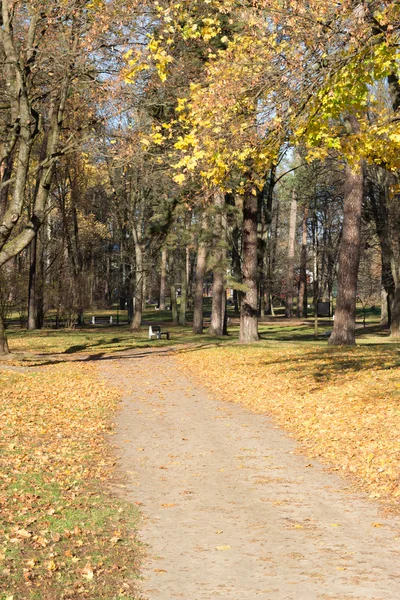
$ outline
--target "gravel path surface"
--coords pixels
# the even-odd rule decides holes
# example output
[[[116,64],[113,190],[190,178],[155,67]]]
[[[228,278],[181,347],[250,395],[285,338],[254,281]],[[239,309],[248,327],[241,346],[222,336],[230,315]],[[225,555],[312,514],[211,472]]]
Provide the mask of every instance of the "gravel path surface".
[[[116,440],[121,466],[128,476],[127,495],[132,502],[141,503],[143,518],[141,537],[148,546],[148,555],[143,568],[142,594],[148,600],[171,600],[177,598],[188,600],[253,600],[257,598],[265,600],[400,600],[400,519],[382,516],[379,507],[360,494],[353,493],[342,479],[325,470],[318,462],[296,454],[296,445],[266,417],[250,413],[238,406],[224,403],[211,397],[186,377],[181,367],[170,353],[147,353],[142,351],[101,363],[104,375],[125,389],[125,396],[119,418]]]

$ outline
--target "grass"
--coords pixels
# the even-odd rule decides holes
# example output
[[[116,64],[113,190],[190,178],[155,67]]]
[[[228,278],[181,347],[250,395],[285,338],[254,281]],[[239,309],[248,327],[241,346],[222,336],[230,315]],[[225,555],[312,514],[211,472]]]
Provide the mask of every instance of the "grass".
[[[150,307],[144,312],[143,320],[145,324],[140,332],[131,332],[128,325],[108,325],[86,326],[69,330],[46,329],[41,331],[28,331],[24,329],[12,328],[8,331],[9,342],[12,352],[21,355],[35,354],[37,359],[44,360],[46,356],[54,354],[63,355],[88,354],[99,357],[104,353],[114,353],[135,348],[164,347],[191,344],[207,345],[216,343],[215,337],[207,335],[208,318],[205,319],[205,334],[200,337],[192,334],[191,327],[172,326],[170,311],[158,311]],[[313,318],[291,321],[286,319],[279,313],[276,318],[260,323],[259,329],[262,340],[299,343],[315,343]],[[367,317],[367,326],[364,331],[361,320],[358,324],[358,335],[360,343],[369,343],[373,340],[380,342],[388,341],[387,333],[379,327],[376,312],[369,310]],[[229,326],[229,337],[219,338],[216,342],[224,344],[235,342],[238,338],[239,328],[238,318],[233,314],[233,308],[229,307],[228,312],[231,322]],[[149,341],[147,335],[147,325],[157,323],[162,324],[162,329],[170,331],[171,341],[164,339]],[[326,341],[325,333],[332,329],[333,323],[327,319],[321,319],[319,328],[320,340]],[[116,308],[108,311],[91,311],[87,316],[109,316],[116,313]],[[187,316],[189,324],[193,316],[189,310]],[[209,313],[210,307],[208,302],[205,306],[205,313]]]
[[[359,346],[351,349],[330,348],[324,335],[333,325],[321,320],[320,339],[314,340],[313,319],[287,321],[279,317],[260,324],[261,342],[251,346],[238,345],[238,320],[232,314],[228,337],[194,336],[190,327],[171,326],[169,313],[150,309],[143,314],[146,323],[159,323],[172,334],[170,340],[147,340],[147,326],[133,334],[127,326],[87,326],[80,329],[31,331],[10,328],[8,335],[13,354],[0,376],[1,463],[0,494],[4,515],[0,529],[0,599],[41,600],[88,598],[94,600],[134,599],[141,551],[135,537],[138,516],[134,508],[123,503],[106,490],[114,467],[107,440],[112,416],[116,410],[120,393],[99,382],[95,361],[128,350],[173,347],[186,368],[225,400],[243,403],[249,409],[269,414],[300,441],[305,451],[341,471],[352,475],[371,496],[396,505],[400,496],[400,452],[400,404],[399,347],[370,313],[366,328],[357,329]]]
[[[285,332],[279,332],[277,342],[275,330],[274,337],[252,346],[233,345],[180,354],[179,359],[189,371],[211,390],[226,401],[240,403],[253,411],[269,414],[282,427],[292,434],[301,444],[306,453],[321,460],[333,468],[352,477],[353,481],[373,498],[382,500],[393,509],[399,510],[400,486],[400,349],[398,343],[380,343],[380,336],[364,334],[363,344],[353,348],[337,348],[303,339],[281,341]]]
[[[2,425],[0,436],[1,461],[0,491],[2,518],[0,529],[0,587],[4,598],[53,600],[82,598],[111,600],[118,598],[134,598],[140,552],[135,536],[138,516],[135,508],[121,501],[108,491],[105,484],[112,472],[113,459],[106,438],[110,428],[110,419],[117,407],[119,392],[99,382],[95,367],[80,363],[58,365],[0,373],[0,417]]]

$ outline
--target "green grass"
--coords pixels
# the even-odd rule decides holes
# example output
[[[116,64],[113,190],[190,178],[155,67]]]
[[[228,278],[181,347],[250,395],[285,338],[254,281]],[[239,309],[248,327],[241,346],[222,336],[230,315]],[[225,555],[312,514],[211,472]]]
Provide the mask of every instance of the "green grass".
[[[2,557],[2,564],[5,571],[0,576],[0,588],[8,590],[8,594],[19,593],[14,597],[34,599],[74,597],[80,577],[78,572],[89,563],[94,574],[97,592],[94,597],[109,600],[116,591],[114,564],[127,565],[132,562],[131,568],[137,563],[138,553],[137,544],[133,540],[133,533],[137,527],[138,513],[134,507],[100,493],[95,489],[80,490],[79,497],[72,490],[66,490],[56,484],[49,485],[38,475],[20,478],[19,482],[5,493],[5,509],[14,502],[16,497],[30,497],[29,511],[21,504],[21,509],[16,515],[16,521],[5,526],[3,533],[6,539],[14,539],[16,527],[30,531],[32,538],[17,544],[8,543]],[[116,531],[122,529],[132,533],[132,538],[121,539],[115,544],[109,543]],[[30,576],[31,588],[26,588],[22,574],[28,570],[31,563]],[[87,594],[91,596],[91,586],[83,579]],[[52,559],[56,566],[54,572],[47,567]],[[69,590],[70,595],[63,596]]]
[[[219,339],[207,334],[209,318],[205,317],[205,327],[203,336],[193,335],[190,326],[172,326],[170,311],[157,311],[151,306],[144,312],[143,319],[144,323],[140,332],[131,332],[128,325],[112,326],[107,325],[89,326],[67,330],[46,329],[39,331],[28,331],[24,329],[11,328],[8,332],[10,349],[21,357],[35,354],[37,359],[45,360],[47,355],[64,355],[70,359],[77,354],[89,354],[95,358],[100,358],[104,354],[111,354],[137,348],[160,348],[190,344],[229,344],[237,341],[239,334],[239,319],[233,313],[233,307],[229,307],[228,312],[231,322],[228,327],[229,335]],[[314,344],[314,318],[290,321],[285,319],[280,315],[265,322],[261,321],[259,325],[261,341]],[[370,309],[367,313],[366,328],[362,328],[362,310],[358,309],[357,337],[360,343],[387,343],[390,339],[386,330],[379,325],[379,311]],[[161,324],[162,330],[170,332],[170,340],[148,340],[148,324]],[[321,319],[319,327],[319,342],[327,341],[326,333],[332,329],[334,323],[328,319]],[[109,316],[111,311],[95,311],[87,314]],[[187,319],[189,324],[193,316],[189,310]],[[205,305],[206,314],[210,307]]]
[[[120,597],[119,591],[124,586],[124,597],[129,599],[127,592],[134,590],[141,550],[135,536],[138,514],[136,507],[117,498],[104,484],[106,478],[110,482],[114,459],[104,433],[110,431],[110,421],[118,404],[119,392],[99,381],[96,369],[88,364],[56,364],[35,369],[27,368],[9,375],[7,371],[0,373],[0,494],[2,510],[0,525],[0,588],[7,598],[14,596],[14,600],[68,600],[83,597],[95,600],[109,600]]]

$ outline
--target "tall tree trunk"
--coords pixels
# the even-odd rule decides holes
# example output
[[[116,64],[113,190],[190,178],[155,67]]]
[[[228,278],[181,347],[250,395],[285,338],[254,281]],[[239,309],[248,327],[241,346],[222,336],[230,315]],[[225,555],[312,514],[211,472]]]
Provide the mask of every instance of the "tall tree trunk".
[[[258,297],[257,274],[257,219],[258,215],[257,204],[258,206],[257,197],[251,194],[244,194],[243,202],[243,283],[247,289],[243,296],[241,309],[239,341],[242,343],[249,343],[258,341],[259,337],[258,330]]]
[[[357,281],[360,256],[361,226],[361,218],[363,195],[363,166],[360,161],[358,172],[354,171],[347,164],[345,174],[344,205],[343,231],[340,249],[338,273],[338,291],[335,318],[332,334],[329,340],[329,345],[355,345],[356,307]]]
[[[38,237],[36,234],[29,246],[30,250],[30,267],[29,271],[28,304],[28,330],[37,330],[37,315],[36,294],[37,272],[37,245]]]
[[[305,205],[303,213],[302,236],[302,241],[300,263],[300,270],[299,289],[297,307],[297,317],[302,318],[307,318],[307,233],[308,213],[309,209],[307,205]]]
[[[197,256],[195,279],[194,310],[193,317],[193,333],[198,335],[203,333],[204,320],[203,309],[203,295],[204,279],[206,270],[207,254],[207,247],[203,239],[200,238]],[[206,230],[207,224],[205,216],[203,219],[202,229]]]
[[[143,305],[143,251],[140,236],[134,229],[135,249],[135,257],[136,261],[135,268],[135,282],[134,305],[134,313],[131,325],[131,330],[135,331],[139,330],[141,326]]]
[[[382,285],[381,294],[381,317],[380,324],[383,325],[388,325],[389,318],[388,311],[388,295],[384,287]]]
[[[132,324],[134,313],[134,298],[133,298],[129,296],[126,300],[125,304],[126,304],[127,313],[128,323]]]
[[[9,354],[9,349],[6,332],[4,324],[3,318],[0,314],[0,356],[4,355]]]
[[[186,325],[187,302],[188,290],[188,281],[187,262],[186,258],[188,249],[186,249],[185,260],[182,267],[181,272],[181,294],[180,301],[179,320],[179,324],[183,326]]]
[[[396,270],[389,226],[390,221],[388,207],[388,189],[387,174],[377,168],[375,172],[375,176],[376,180],[374,185],[373,181],[369,180],[368,185],[368,195],[378,237],[381,251],[381,272],[382,284],[386,293],[388,306],[387,315],[387,323],[390,328],[392,324],[391,318],[395,292],[395,276]]]
[[[39,236],[38,242],[37,271],[36,300],[36,323],[38,329],[42,329],[44,325],[45,309],[45,295],[46,273],[46,252],[45,245],[48,233],[44,227],[42,231],[43,236],[42,241]]]
[[[264,206],[266,193],[268,188],[268,184],[266,184],[263,190],[258,195],[258,222],[257,226],[258,242],[258,270],[259,304],[259,316],[264,317],[265,315],[265,275],[264,271],[266,251],[266,235],[267,231],[265,215],[265,208]]]
[[[273,303],[273,282],[277,258],[278,238],[280,211],[280,205],[278,200],[276,204],[274,223],[272,228],[270,223],[268,242],[268,245],[266,286],[266,293],[268,305],[268,309],[267,314],[271,314],[271,316],[275,316],[275,313]],[[272,215],[272,210],[270,214]]]
[[[391,315],[390,336],[393,338],[400,338],[400,274],[396,272],[395,275],[395,285],[394,292],[392,292],[390,309]]]
[[[215,267],[213,273],[212,302],[212,306],[211,321],[209,331],[210,335],[221,336],[223,335],[224,312],[225,300],[225,276],[222,268]]]
[[[216,250],[213,258],[214,262],[213,271],[212,303],[211,321],[209,331],[210,335],[221,336],[223,335],[225,296],[225,264],[224,232],[224,228],[222,222],[222,210],[224,202],[224,195],[218,191],[215,195],[215,200],[216,214],[215,218],[214,231],[216,239]]]
[[[187,310],[189,310],[194,307],[192,307],[192,292],[193,290],[191,289],[192,285],[192,271],[191,273],[192,267],[191,256],[189,247],[187,245],[186,250],[186,262],[187,284]]]
[[[319,267],[318,252],[319,248],[318,231],[318,224],[316,211],[314,212],[313,235],[313,295],[314,317],[314,337],[317,341],[318,338],[319,330],[318,301],[319,303]]]
[[[165,310],[165,305],[166,283],[167,261],[167,249],[163,247],[161,257],[161,266],[160,287],[160,291],[159,306],[160,310]]]
[[[176,285],[171,283],[170,290],[171,301],[171,305],[172,321],[174,325],[177,325],[178,321],[177,303],[176,296]]]
[[[294,282],[294,265],[295,253],[296,231],[297,209],[297,192],[293,190],[290,214],[289,239],[288,248],[288,267],[286,285],[287,289],[286,298],[286,305],[285,316],[292,319],[293,315]]]
[[[241,264],[240,249],[239,245],[240,243],[239,228],[235,226],[232,232],[232,271],[234,279],[239,283],[241,280]],[[233,297],[235,313],[239,315],[241,308],[242,293],[238,290],[234,290]]]
[[[145,271],[143,269],[143,273],[142,280],[143,281],[142,288],[142,312],[146,311],[147,301],[147,275]]]

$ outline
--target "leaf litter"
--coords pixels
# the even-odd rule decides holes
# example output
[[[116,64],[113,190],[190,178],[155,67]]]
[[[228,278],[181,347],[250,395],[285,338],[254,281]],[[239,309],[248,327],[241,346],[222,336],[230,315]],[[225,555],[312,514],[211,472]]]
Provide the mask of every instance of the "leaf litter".
[[[353,348],[306,347],[300,344],[271,345],[257,347],[239,346],[221,347],[179,354],[178,358],[201,383],[225,400],[241,404],[254,411],[271,415],[277,423],[289,432],[298,440],[309,455],[320,459],[337,470],[352,476],[354,481],[373,498],[398,508],[400,493],[400,387],[399,352],[396,346],[361,346]]]
[[[112,433],[110,420],[120,398],[120,393],[99,380],[95,366],[82,363],[67,363],[18,372],[0,372],[0,499],[2,518],[0,529],[0,588],[6,596],[21,600],[40,597],[44,600],[86,598],[92,599],[133,598],[140,554],[135,538],[136,510],[117,499],[107,488],[114,461],[106,435]]]

